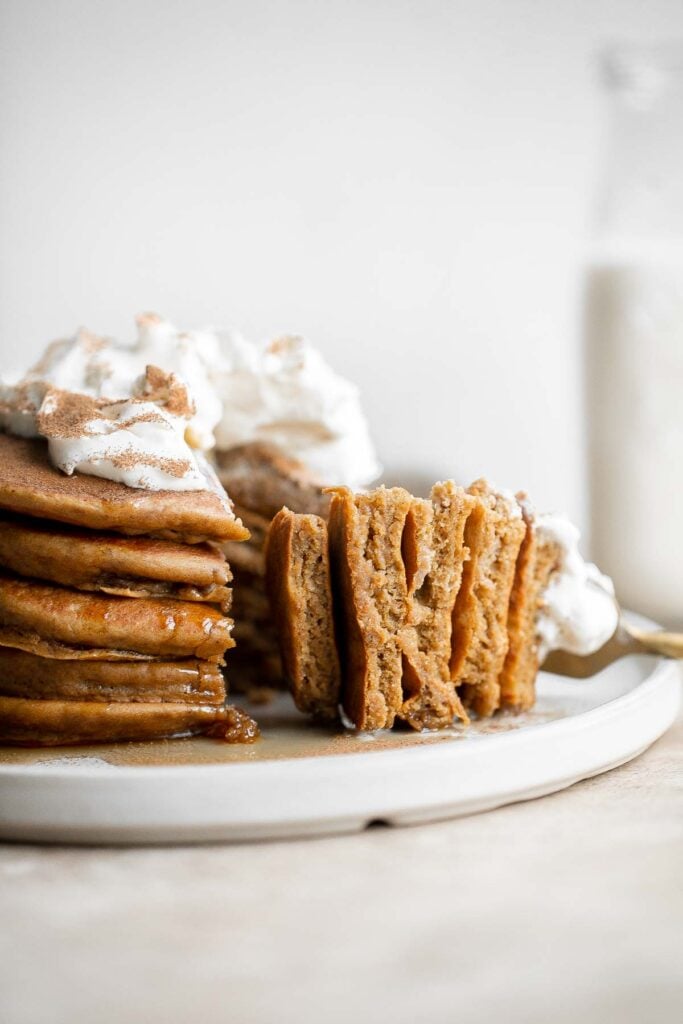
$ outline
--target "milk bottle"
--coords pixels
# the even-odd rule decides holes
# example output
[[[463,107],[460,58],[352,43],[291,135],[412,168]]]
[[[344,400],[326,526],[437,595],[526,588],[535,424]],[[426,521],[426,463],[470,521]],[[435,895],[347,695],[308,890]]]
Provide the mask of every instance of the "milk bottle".
[[[683,626],[683,49],[663,48],[611,50],[604,60],[605,81],[609,91],[611,135],[598,236],[592,247],[586,292],[586,380],[591,512],[592,557],[614,580],[620,601],[670,626]]]

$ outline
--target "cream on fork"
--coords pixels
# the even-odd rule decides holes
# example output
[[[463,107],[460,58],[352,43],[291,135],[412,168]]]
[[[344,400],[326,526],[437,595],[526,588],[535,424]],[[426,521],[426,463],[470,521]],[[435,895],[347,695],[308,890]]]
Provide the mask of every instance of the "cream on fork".
[[[612,638],[596,652],[585,656],[573,654],[563,651],[554,651],[549,654],[542,666],[544,671],[575,678],[590,678],[614,662],[629,654],[653,654],[674,659],[683,659],[683,632],[674,632],[643,629],[629,621],[615,599],[619,615],[618,626]]]

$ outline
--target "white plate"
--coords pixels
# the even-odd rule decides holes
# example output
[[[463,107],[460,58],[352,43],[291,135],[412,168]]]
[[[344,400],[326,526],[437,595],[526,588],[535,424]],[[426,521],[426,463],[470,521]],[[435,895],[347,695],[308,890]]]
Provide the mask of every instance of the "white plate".
[[[317,729],[293,712],[286,697],[257,712],[263,728],[263,740],[252,746],[232,746],[206,739],[51,750],[0,750],[0,837],[13,840],[94,843],[248,840],[352,832],[378,821],[394,825],[419,823],[468,814],[551,793],[622,764],[639,754],[665,732],[676,716],[681,692],[677,663],[644,656],[621,660],[591,680],[573,681],[541,673],[537,706],[523,716],[502,716],[464,731],[424,735],[398,733],[364,738]]]

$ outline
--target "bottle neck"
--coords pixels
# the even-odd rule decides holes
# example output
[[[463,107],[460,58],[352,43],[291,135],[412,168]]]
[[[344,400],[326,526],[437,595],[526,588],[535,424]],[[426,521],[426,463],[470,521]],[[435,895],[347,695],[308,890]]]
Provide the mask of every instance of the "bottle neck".
[[[639,238],[665,243],[683,239],[683,133],[680,129],[683,104],[683,45],[645,48],[615,48],[604,54],[602,64],[606,122],[606,150],[596,219],[597,235],[604,237]]]

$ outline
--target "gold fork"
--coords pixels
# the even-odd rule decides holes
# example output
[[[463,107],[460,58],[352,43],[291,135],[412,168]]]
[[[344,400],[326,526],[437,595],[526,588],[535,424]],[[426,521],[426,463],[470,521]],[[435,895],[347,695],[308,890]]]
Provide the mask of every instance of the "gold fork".
[[[593,654],[585,656],[576,655],[561,651],[551,652],[542,666],[542,670],[574,678],[589,678],[619,659],[630,654],[654,654],[675,659],[683,659],[683,632],[672,632],[642,629],[629,622],[619,607],[619,623],[613,637],[601,648]]]

